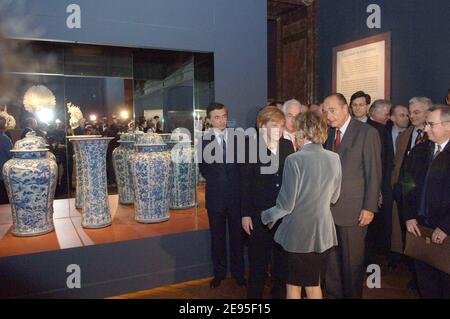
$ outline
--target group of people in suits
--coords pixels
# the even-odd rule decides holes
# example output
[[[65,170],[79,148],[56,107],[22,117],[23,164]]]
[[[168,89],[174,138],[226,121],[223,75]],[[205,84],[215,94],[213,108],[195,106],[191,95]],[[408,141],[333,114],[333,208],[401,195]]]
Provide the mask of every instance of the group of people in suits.
[[[247,286],[247,298],[262,298],[267,276],[272,276],[272,298],[300,298],[303,287],[308,298],[323,298],[321,284],[325,283],[326,298],[361,298],[366,264],[376,262],[375,256],[380,250],[389,251],[399,236],[403,244],[405,230],[420,237],[419,225],[433,228],[433,243],[443,243],[450,231],[450,205],[448,193],[450,185],[450,144],[450,108],[447,104],[434,106],[429,99],[421,97],[412,98],[408,107],[399,104],[392,107],[390,101],[378,100],[370,105],[370,96],[360,90],[352,96],[349,104],[343,95],[338,93],[326,97],[320,107],[311,112],[296,100],[290,100],[279,106],[265,106],[257,116],[257,133],[245,138],[245,161],[239,161],[239,140],[227,127],[228,109],[221,103],[212,103],[207,110],[207,120],[211,128],[202,138],[202,150],[212,146],[216,161],[199,161],[200,170],[206,181],[206,204],[210,225],[214,277],[210,284],[211,288],[217,288],[226,276],[229,263],[232,275],[239,286]],[[421,297],[446,297],[450,292],[450,276],[422,262],[414,261]],[[247,285],[244,263],[244,246],[247,241],[249,269]],[[278,165],[274,171],[263,171],[276,159]],[[405,185],[412,182],[412,189],[406,190]],[[230,259],[228,264],[227,239]],[[251,159],[257,153],[256,161]],[[404,230],[403,234],[395,226]]]

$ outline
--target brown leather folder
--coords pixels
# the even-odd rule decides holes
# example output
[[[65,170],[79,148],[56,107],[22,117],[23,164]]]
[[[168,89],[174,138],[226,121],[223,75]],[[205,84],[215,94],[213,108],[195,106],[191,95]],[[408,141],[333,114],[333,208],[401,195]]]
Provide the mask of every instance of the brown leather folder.
[[[419,228],[422,235],[421,237],[416,237],[408,232],[406,234],[406,242],[404,254],[418,260],[422,261],[443,272],[450,274],[450,237],[447,237],[442,244],[437,244],[431,241],[431,236],[434,230],[433,229],[418,225]]]

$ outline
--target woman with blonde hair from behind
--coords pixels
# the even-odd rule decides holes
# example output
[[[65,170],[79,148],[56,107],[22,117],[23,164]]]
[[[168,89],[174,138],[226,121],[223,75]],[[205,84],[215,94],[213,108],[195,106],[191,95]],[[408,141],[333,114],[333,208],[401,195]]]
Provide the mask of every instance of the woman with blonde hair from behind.
[[[286,283],[286,293],[288,299],[300,299],[302,287],[305,287],[307,298],[312,299],[322,299],[322,293],[320,283],[324,277],[330,250],[337,245],[337,237],[333,218],[331,213],[330,204],[334,203],[339,199],[342,175],[339,155],[324,149],[321,145],[327,140],[327,125],[324,119],[312,112],[300,113],[296,118],[297,134],[300,150],[288,156],[285,163],[283,175],[283,182],[274,207],[266,210],[262,213],[262,222],[270,228],[280,219],[283,218],[274,236],[274,240],[281,245],[285,253],[287,266]]]

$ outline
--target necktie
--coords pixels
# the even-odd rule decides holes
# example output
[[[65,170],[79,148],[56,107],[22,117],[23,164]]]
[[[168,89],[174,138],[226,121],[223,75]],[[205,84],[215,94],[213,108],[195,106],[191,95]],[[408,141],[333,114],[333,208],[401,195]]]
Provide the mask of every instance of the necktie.
[[[226,145],[225,138],[224,134],[219,134],[219,137],[221,141],[222,145],[223,159],[223,163],[226,163]]]
[[[297,142],[295,134],[293,134],[291,138],[292,138],[292,142],[295,152],[297,149]]]
[[[417,131],[418,134],[415,141],[415,145],[422,143],[425,141],[425,134],[422,133],[424,133],[423,130],[419,129]]]
[[[420,195],[419,207],[418,211],[418,215],[423,218],[423,222],[428,223],[428,201],[427,194],[428,178],[432,162],[439,154],[441,151],[441,147],[438,143],[437,146],[437,151],[433,153],[431,159],[429,157],[427,171],[426,173],[422,191]]]
[[[341,132],[338,128],[336,131],[336,135],[334,149],[336,151],[338,151],[341,141]]]
[[[437,150],[434,154],[433,156],[433,160],[440,154],[441,150],[441,145],[439,144],[437,144]]]

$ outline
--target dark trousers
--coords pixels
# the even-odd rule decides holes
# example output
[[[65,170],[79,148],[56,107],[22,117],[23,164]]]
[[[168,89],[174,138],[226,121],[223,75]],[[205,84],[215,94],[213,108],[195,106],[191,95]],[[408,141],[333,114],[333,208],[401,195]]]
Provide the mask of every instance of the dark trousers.
[[[428,299],[450,299],[450,275],[435,268],[421,261],[415,260],[414,263],[416,273],[418,288],[421,298]]]
[[[366,265],[376,263],[376,256],[381,255],[388,256],[392,236],[392,215],[393,199],[391,191],[385,191],[383,194],[383,204],[378,212],[374,216],[373,221],[369,224],[366,239]]]
[[[214,272],[214,276],[219,279],[223,279],[226,277],[228,260],[227,257],[227,244],[226,240],[227,236],[227,225],[228,227],[228,241],[230,253],[230,271],[233,277],[239,279],[244,278],[244,255],[243,251],[244,241],[244,233],[241,224],[241,216],[238,208],[228,208],[223,211],[216,211],[208,210],[208,215],[210,227],[211,241],[211,250]]]
[[[252,299],[259,299],[263,297],[264,287],[270,264],[271,268],[272,287],[271,294],[273,299],[280,299],[285,297],[285,284],[283,277],[285,273],[283,260],[284,256],[281,246],[273,241],[273,236],[276,230],[276,226],[270,230],[264,225],[263,225],[260,218],[252,218],[253,229],[249,237],[248,244],[249,270],[249,276],[247,294],[247,298]]]
[[[365,272],[364,266],[365,252],[365,242],[367,231],[367,227],[351,226],[348,227],[336,225],[338,241],[338,246],[331,251],[326,275],[326,290],[327,298],[332,299],[355,298],[362,298],[363,283]]]
[[[7,193],[3,180],[0,180],[0,204],[8,204],[9,202],[8,196]]]

